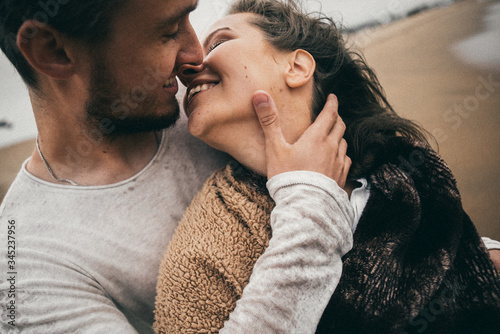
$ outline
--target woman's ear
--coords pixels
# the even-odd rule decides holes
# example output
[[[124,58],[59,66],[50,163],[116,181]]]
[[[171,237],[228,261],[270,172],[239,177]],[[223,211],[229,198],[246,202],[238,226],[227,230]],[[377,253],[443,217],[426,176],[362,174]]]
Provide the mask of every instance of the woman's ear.
[[[285,71],[285,78],[287,85],[291,88],[298,88],[303,86],[308,83],[313,76],[316,68],[316,64],[315,60],[312,55],[308,52],[304,50],[299,49],[290,53],[288,57],[288,65]]]
[[[34,20],[28,20],[22,24],[17,35],[17,45],[19,49],[31,66],[37,71],[55,79],[62,80],[69,78],[74,72],[74,63],[67,55],[65,48],[65,39],[58,31],[47,25]]]

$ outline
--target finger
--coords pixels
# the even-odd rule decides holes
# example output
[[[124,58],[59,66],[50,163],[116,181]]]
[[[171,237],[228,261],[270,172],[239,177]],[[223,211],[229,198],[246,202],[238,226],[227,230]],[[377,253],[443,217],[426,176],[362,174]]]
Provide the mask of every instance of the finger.
[[[338,149],[336,161],[337,163],[337,172],[338,178],[337,178],[339,186],[343,188],[346,182],[347,176],[351,162],[350,163],[350,159],[347,155],[347,151],[348,145],[344,138],[342,139],[338,145]]]
[[[347,152],[347,142],[343,139],[337,144],[336,148],[337,152],[336,161],[336,165],[338,169],[338,174],[341,179],[343,176],[343,170],[345,166],[345,162],[347,158],[348,158],[346,154]]]
[[[327,99],[327,101],[323,109],[318,116],[315,121],[313,125],[316,131],[325,135],[328,135],[334,126],[338,117],[338,102],[337,98],[334,94],[330,94]]]
[[[338,157],[343,160],[347,157],[347,153],[348,145],[345,139],[343,137],[340,141],[338,151]]]
[[[269,94],[264,91],[258,91],[254,93],[252,100],[254,107],[256,113],[264,133],[266,142],[266,146],[271,145],[280,145],[286,142],[284,138],[280,124],[278,115],[278,111],[274,102],[272,98]]]
[[[338,185],[343,188],[345,185],[347,181],[348,173],[349,175],[350,168],[352,165],[352,161],[347,155],[344,161],[344,165],[340,179],[343,184],[344,185]]]
[[[344,133],[345,135],[346,126],[344,122],[340,116],[338,116],[333,128],[328,136],[336,142],[340,144],[343,139]]]

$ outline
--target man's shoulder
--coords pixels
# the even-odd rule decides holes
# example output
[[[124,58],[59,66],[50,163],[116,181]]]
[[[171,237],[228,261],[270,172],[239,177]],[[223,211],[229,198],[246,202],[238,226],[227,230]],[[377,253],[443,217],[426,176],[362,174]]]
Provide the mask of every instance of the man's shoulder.
[[[29,180],[27,176],[23,171],[25,167],[26,161],[14,180],[11,184],[5,196],[0,205],[0,217],[3,217],[6,208],[12,209],[18,205],[22,205],[23,202],[21,198],[29,196],[36,198],[40,196],[36,191],[36,190],[29,186]]]

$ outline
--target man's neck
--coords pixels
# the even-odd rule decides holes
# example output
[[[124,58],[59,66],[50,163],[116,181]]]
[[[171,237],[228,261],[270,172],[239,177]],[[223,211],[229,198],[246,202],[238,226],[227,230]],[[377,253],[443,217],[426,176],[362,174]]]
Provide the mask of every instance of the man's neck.
[[[76,132],[72,135],[61,136],[49,131],[40,131],[38,139],[39,150],[35,150],[27,166],[27,170],[35,176],[52,183],[69,184],[71,183],[59,180],[70,180],[79,185],[104,185],[116,183],[127,179],[135,175],[149,163],[157,151],[162,134],[152,132],[115,136],[112,141],[103,140]]]

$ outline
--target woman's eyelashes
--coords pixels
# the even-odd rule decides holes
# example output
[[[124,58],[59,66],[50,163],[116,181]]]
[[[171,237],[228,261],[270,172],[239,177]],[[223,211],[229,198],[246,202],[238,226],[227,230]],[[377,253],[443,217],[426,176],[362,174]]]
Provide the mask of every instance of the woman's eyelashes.
[[[213,50],[223,43],[229,40],[227,39],[218,39],[213,41],[207,49],[207,55],[211,53]]]

